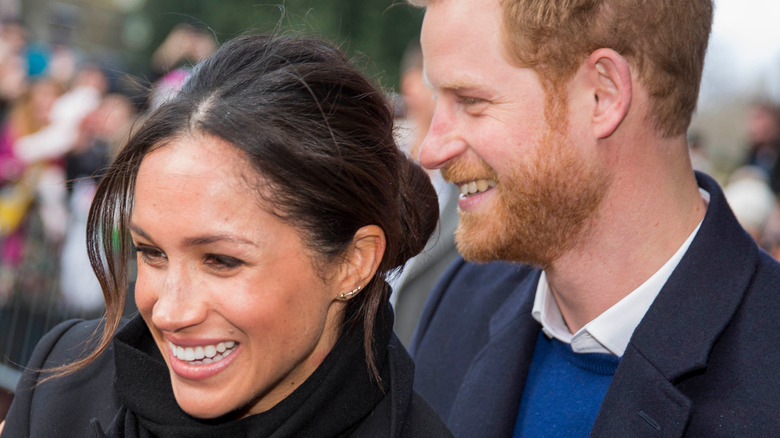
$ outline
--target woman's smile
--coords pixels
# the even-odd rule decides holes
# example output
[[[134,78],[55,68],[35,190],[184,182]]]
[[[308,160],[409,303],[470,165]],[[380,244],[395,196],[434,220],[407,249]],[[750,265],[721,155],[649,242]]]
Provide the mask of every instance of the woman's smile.
[[[171,353],[180,360],[188,362],[194,365],[198,365],[207,364],[220,361],[226,357],[239,345],[235,341],[219,342],[221,343],[194,347],[186,347],[178,346],[169,341],[169,346]]]
[[[233,341],[222,342],[203,346],[191,347],[184,347],[175,345],[168,341],[169,351],[168,360],[172,371],[179,377],[190,380],[205,380],[218,374],[230,366],[241,354],[241,346]]]

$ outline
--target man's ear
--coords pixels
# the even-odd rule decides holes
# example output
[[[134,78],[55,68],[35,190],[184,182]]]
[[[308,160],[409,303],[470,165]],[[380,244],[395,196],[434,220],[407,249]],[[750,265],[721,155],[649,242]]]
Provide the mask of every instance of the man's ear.
[[[627,61],[622,55],[611,49],[602,48],[595,51],[585,61],[586,76],[592,91],[593,105],[593,110],[591,122],[594,136],[600,139],[608,137],[615,131],[627,115],[632,99],[632,81],[630,67]]]
[[[345,258],[337,284],[340,294],[354,292],[347,297],[353,296],[373,278],[383,257],[386,245],[385,235],[382,229],[375,225],[368,225],[359,229],[355,234],[346,254]]]

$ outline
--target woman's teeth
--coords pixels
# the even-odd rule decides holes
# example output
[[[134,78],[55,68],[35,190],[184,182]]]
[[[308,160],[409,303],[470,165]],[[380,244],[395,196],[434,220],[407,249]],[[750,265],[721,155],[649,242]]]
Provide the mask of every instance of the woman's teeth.
[[[188,362],[192,365],[196,365],[207,364],[219,361],[226,357],[239,345],[233,341],[227,341],[221,342],[215,345],[211,345],[192,347],[185,347],[177,346],[170,342],[168,342],[170,350],[174,356],[180,360]]]
[[[490,179],[479,179],[468,183],[460,184],[459,186],[460,192],[462,196],[467,196],[478,193],[484,192],[491,188],[495,187],[497,185],[497,181]]]

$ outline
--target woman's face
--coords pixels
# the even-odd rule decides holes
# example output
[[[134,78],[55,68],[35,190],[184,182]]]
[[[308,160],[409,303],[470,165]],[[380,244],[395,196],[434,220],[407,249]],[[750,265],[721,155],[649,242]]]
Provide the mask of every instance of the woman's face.
[[[337,301],[338,274],[328,275],[327,281],[315,270],[309,253],[295,229],[267,212],[256,191],[258,178],[240,151],[228,143],[211,136],[181,137],[147,155],[142,162],[138,173],[130,233],[138,252],[137,305],[167,364],[176,400],[184,411],[196,417],[211,418],[238,410],[239,417],[266,411],[290,394],[316,369],[334,345],[343,315],[343,302]]]

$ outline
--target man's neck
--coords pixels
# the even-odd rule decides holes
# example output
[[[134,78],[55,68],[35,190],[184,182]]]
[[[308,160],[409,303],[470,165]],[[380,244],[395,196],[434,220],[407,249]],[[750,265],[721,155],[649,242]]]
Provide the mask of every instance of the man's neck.
[[[587,236],[572,250],[566,253],[545,269],[552,293],[571,332],[575,332],[626,296],[643,283],[671,258],[702,220],[706,211],[706,205],[700,194],[692,171],[670,171],[660,175],[653,171],[652,166],[635,166],[630,177],[614,179],[600,214],[587,231]],[[646,173],[647,178],[642,178],[642,173]],[[684,162],[679,168],[685,169]]]

